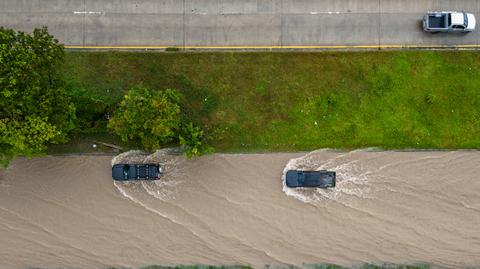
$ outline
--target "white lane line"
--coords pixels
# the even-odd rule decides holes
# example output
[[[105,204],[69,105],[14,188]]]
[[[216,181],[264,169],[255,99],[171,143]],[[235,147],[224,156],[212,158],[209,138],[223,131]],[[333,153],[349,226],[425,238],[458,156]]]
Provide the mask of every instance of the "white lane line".
[[[325,14],[334,15],[345,14],[350,12],[346,12],[332,11],[325,11],[323,12],[313,11],[309,13],[312,15]]]
[[[75,11],[72,13],[77,14],[90,14],[103,15],[107,12],[93,11]]]
[[[196,9],[192,9],[190,14],[201,15],[249,15],[253,14],[256,15],[260,15],[260,13],[254,13],[246,12],[248,13],[236,12],[227,12],[219,11],[218,13],[214,13],[200,12]],[[349,12],[335,11],[309,11],[311,12],[306,11],[305,13],[290,13],[288,14],[297,15],[307,14],[314,15],[335,15],[346,14],[350,14],[353,12],[347,11]],[[277,15],[280,13],[276,13]]]

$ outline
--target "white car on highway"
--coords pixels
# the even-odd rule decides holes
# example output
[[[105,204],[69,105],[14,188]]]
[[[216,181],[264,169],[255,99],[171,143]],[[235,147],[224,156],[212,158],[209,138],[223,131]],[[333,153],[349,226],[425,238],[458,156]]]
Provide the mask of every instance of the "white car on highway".
[[[457,32],[466,33],[474,31],[476,27],[476,20],[473,14],[462,11],[463,12],[451,11],[440,11],[438,12],[428,12],[424,15],[423,20],[423,30],[426,32]]]

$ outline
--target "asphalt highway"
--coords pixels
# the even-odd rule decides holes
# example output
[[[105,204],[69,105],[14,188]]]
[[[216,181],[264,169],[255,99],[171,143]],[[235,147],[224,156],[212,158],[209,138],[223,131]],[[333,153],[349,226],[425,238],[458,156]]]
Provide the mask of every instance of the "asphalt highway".
[[[158,48],[167,47],[206,48],[343,48],[412,47],[433,47],[454,46],[470,48],[479,47],[480,35],[478,31],[467,34],[435,34],[423,33],[421,27],[421,18],[426,11],[451,10],[464,10],[475,14],[480,19],[480,0],[141,0],[1,0],[0,5],[0,25],[6,27],[27,31],[31,31],[34,27],[45,26],[63,43],[73,48],[78,47]]]

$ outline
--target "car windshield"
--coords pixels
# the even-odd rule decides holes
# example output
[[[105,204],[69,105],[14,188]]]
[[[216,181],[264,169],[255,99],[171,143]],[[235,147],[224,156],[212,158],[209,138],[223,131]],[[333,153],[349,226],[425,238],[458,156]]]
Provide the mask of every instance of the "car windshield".
[[[125,179],[128,179],[128,172],[129,168],[126,164],[123,168],[123,174]]]

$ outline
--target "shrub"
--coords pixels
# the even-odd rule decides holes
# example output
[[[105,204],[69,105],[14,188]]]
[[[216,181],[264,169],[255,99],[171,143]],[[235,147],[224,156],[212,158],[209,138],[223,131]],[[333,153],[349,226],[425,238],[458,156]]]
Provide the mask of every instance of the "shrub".
[[[108,128],[112,129],[125,142],[133,140],[139,140],[145,149],[150,150],[159,148],[162,145],[170,142],[176,137],[180,124],[180,116],[179,95],[176,91],[168,89],[162,92],[158,91],[153,92],[143,87],[134,87],[125,95],[118,108],[108,123]]]
[[[202,129],[194,125],[191,122],[183,126],[182,131],[179,137],[180,143],[186,149],[185,153],[188,158],[192,158],[194,156],[200,156],[204,154],[213,153],[213,148],[207,144],[207,140]]]

